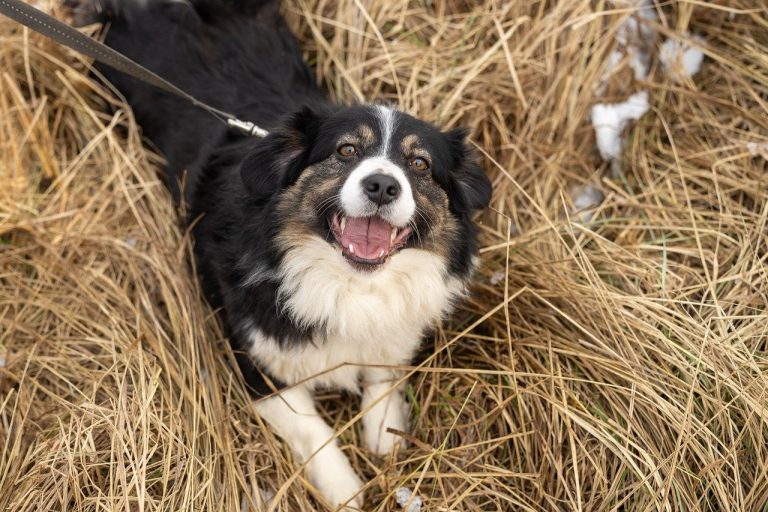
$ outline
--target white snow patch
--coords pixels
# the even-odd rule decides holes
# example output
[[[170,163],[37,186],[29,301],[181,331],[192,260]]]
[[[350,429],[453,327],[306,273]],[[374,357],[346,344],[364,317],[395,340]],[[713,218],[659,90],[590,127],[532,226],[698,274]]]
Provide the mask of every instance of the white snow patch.
[[[587,185],[573,190],[571,194],[571,199],[573,204],[575,215],[578,221],[583,222],[590,222],[595,214],[591,211],[588,211],[602,203],[605,196],[601,190],[596,187],[591,185]]]
[[[767,160],[768,160],[768,142],[759,143],[755,142],[749,142],[745,144],[747,149],[753,157],[761,156]]]
[[[652,43],[655,36],[655,29],[648,24],[642,21],[655,21],[658,17],[652,0],[615,0],[612,2],[616,8],[631,8],[637,10],[631,16],[627,17],[618,29],[616,37],[618,42],[622,45],[634,44],[638,42],[637,37],[641,38],[643,42]]]
[[[395,490],[395,498],[399,506],[409,512],[420,512],[423,502],[421,497],[417,496],[413,496],[412,490],[406,487],[401,487]]]
[[[642,51],[635,47],[627,47],[627,53],[629,66],[633,69],[634,75],[637,80],[643,80],[647,78],[650,70],[650,55],[646,52]]]
[[[651,57],[647,50],[652,47],[656,37],[656,32],[649,22],[656,20],[657,16],[652,0],[630,0],[626,1],[613,1],[617,7],[631,7],[636,9],[635,13],[625,19],[617,29],[616,40],[620,46],[625,47],[630,66],[633,70],[636,79],[641,80],[647,78],[649,72]]]
[[[599,96],[603,96],[607,87],[609,81],[611,77],[621,65],[625,57],[624,53],[618,50],[614,50],[609,55],[606,61],[603,73],[595,89],[595,93]]]
[[[616,34],[616,39],[620,44],[626,48],[627,56],[629,60],[629,66],[635,74],[635,79],[640,80],[646,79],[651,68],[651,55],[645,49],[653,44],[656,33],[651,29],[638,23],[634,16],[629,18],[621,26]],[[632,33],[637,34],[633,37],[628,37],[626,33]]]
[[[617,28],[615,36],[617,48],[610,53],[605,64],[605,69],[596,88],[596,93],[601,96],[604,94],[608,80],[625,61],[633,71],[636,80],[643,80],[647,78],[650,68],[651,56],[648,51],[653,45],[656,38],[656,32],[649,22],[658,18],[651,0],[613,0],[612,2],[615,7],[623,9],[634,9],[633,13],[625,18]]]
[[[603,159],[610,162],[619,159],[624,143],[623,132],[630,120],[637,120],[648,111],[649,107],[647,90],[631,95],[625,102],[610,104],[600,103],[593,105],[591,117],[595,132],[599,151]]]
[[[683,40],[669,39],[664,42],[661,47],[659,53],[659,57],[665,70],[676,82],[680,82],[685,78],[690,78],[699,71],[704,57],[703,52],[699,49],[692,46],[690,40],[700,43],[704,40],[698,36],[691,38],[690,34],[686,33]]]

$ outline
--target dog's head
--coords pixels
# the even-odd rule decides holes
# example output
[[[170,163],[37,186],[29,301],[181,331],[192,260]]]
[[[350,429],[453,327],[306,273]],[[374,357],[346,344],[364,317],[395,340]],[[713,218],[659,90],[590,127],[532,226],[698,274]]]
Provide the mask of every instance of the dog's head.
[[[470,214],[485,207],[490,199],[491,185],[466,144],[464,130],[442,132],[433,126],[403,113],[381,106],[368,105],[337,108],[332,111],[302,110],[264,139],[242,164],[241,173],[251,204],[273,207],[278,224],[277,233],[284,248],[311,237],[320,237],[336,248],[353,270],[376,271],[398,253],[409,248],[421,249],[442,255],[456,267],[468,267],[474,247],[474,231]]]

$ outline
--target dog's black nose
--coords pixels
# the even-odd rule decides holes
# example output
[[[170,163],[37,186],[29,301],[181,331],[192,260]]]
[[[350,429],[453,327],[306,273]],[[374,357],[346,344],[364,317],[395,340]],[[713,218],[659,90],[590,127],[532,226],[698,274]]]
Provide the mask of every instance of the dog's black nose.
[[[385,205],[395,200],[399,195],[401,190],[399,182],[394,177],[383,174],[374,174],[365,178],[362,182],[362,186],[369,199],[379,205]]]

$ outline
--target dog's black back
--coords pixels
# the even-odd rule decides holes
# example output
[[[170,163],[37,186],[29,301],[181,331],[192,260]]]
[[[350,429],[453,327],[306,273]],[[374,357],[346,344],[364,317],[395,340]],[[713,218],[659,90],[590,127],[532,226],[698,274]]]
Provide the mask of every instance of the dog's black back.
[[[146,2],[103,0],[109,21],[105,43],[160,75],[204,102],[268,129],[273,128],[281,117],[303,105],[313,105],[323,102],[323,95],[302,58],[298,43],[278,11],[278,2],[274,0],[225,0]],[[202,167],[216,149],[233,137],[226,126],[205,111],[181,99],[104,66],[96,67],[126,97],[144,134],[167,159],[167,183],[177,201],[180,197],[178,185],[181,180],[185,181],[186,199],[190,201]]]

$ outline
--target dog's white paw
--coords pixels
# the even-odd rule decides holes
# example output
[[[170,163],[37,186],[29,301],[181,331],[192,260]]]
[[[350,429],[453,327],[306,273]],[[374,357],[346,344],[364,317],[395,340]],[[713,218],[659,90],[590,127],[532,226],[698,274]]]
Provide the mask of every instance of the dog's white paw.
[[[395,447],[398,446],[402,449],[406,447],[406,441],[399,435],[388,432],[386,428],[391,428],[400,431],[406,431],[405,421],[398,423],[391,423],[378,427],[367,429],[365,433],[365,440],[368,450],[373,454],[381,456],[386,455],[394,451]]]
[[[385,455],[393,451],[396,446],[405,447],[407,442],[399,435],[388,432],[388,428],[403,432],[408,431],[408,406],[400,393],[395,391],[372,407],[363,415],[364,437],[366,445],[370,452],[377,455]]]
[[[307,467],[307,475],[310,481],[324,497],[329,504],[336,507],[344,505],[340,510],[345,511],[362,510],[364,498],[362,491],[363,483],[346,459],[342,455],[343,460],[328,461],[324,462],[312,460]]]

